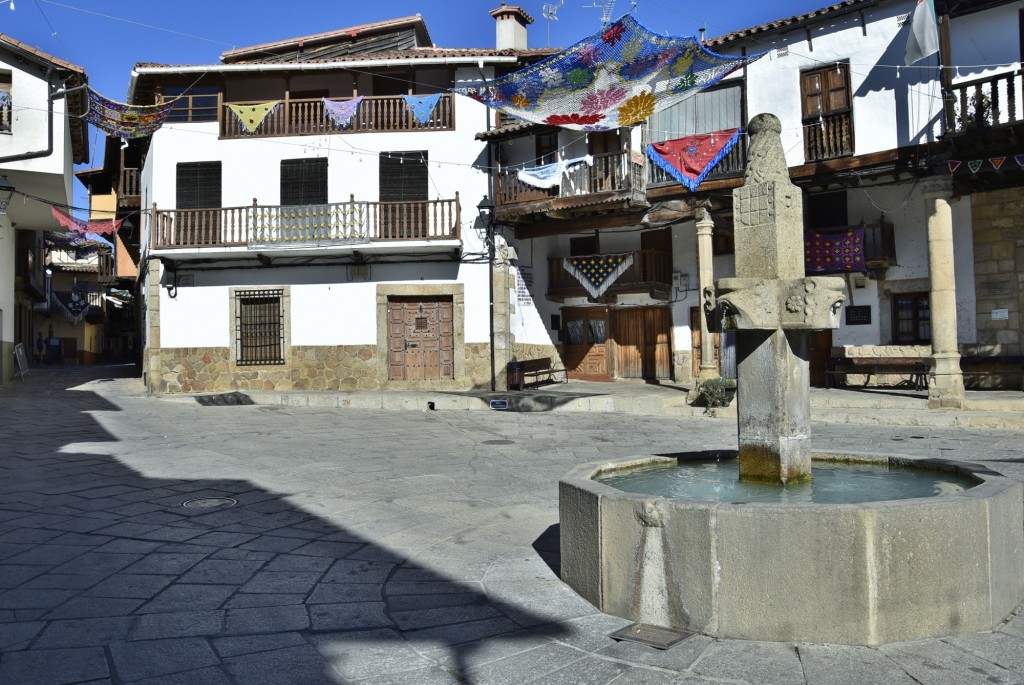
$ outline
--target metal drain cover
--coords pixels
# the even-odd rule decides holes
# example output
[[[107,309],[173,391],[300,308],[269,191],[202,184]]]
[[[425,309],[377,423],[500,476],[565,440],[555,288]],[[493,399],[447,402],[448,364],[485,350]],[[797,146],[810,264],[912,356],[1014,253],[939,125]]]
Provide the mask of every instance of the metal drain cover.
[[[515,444],[515,441],[511,440],[503,439],[492,439],[490,440],[486,440],[481,444],[492,445],[508,445]]]
[[[612,633],[609,637],[618,641],[628,641],[641,643],[659,649],[666,650],[692,636],[694,633],[682,631],[646,624],[635,623]]]
[[[237,500],[231,498],[221,497],[212,497],[208,498],[199,498],[185,501],[182,506],[192,509],[205,509],[224,508],[231,507],[237,504]]]

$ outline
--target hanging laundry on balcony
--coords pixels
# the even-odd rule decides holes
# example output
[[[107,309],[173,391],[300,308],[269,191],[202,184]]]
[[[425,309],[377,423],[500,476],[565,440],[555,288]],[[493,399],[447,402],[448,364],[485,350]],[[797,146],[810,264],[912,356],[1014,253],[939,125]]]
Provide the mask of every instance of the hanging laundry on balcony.
[[[280,100],[266,102],[249,105],[245,105],[227,104],[228,108],[233,112],[247,133],[254,133],[260,126],[269,114],[274,111],[280,102]]]
[[[83,118],[98,128],[125,141],[130,138],[138,138],[150,135],[160,128],[169,114],[176,100],[152,106],[131,105],[114,101],[104,97],[89,87],[88,91],[89,109]]]
[[[559,161],[551,164],[535,167],[521,169],[517,171],[517,177],[521,182],[537,188],[547,189],[559,186],[564,172],[573,166],[583,163],[593,166],[593,156],[587,155],[582,157]]]
[[[862,272],[866,270],[865,259],[865,230],[861,228],[852,228],[839,232],[828,232],[806,231],[805,236],[805,272],[809,274],[813,273]]]
[[[339,102],[330,100],[323,98],[324,107],[326,116],[340,129],[345,129],[350,123],[357,111],[360,104],[364,96],[356,96],[349,100]]]
[[[703,134],[699,134],[647,145],[646,152],[651,161],[693,192],[720,161],[730,153],[740,138],[741,130],[737,128]]]
[[[124,219],[116,220],[95,220],[83,221],[70,216],[51,206],[51,211],[54,218],[57,222],[69,230],[77,232],[84,235],[88,233],[104,235],[112,235],[118,231]]]
[[[403,96],[408,107],[420,124],[425,124],[429,123],[434,110],[442,94],[437,94],[422,96],[415,96],[407,95]]]
[[[709,50],[693,37],[658,36],[627,15],[601,31],[546,59],[500,78],[452,89],[499,111],[531,122],[579,130],[607,130],[634,125],[714,84],[733,71],[760,58],[764,53],[740,57],[721,55]]]
[[[564,258],[563,267],[580,282],[587,291],[595,298],[600,297],[633,264],[633,253],[621,253],[619,254],[604,254],[569,257]]]

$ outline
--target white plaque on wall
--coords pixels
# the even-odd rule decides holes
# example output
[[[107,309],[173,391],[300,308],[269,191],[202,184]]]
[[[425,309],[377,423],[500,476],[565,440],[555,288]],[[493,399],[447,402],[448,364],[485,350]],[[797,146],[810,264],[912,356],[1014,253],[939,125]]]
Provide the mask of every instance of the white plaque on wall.
[[[991,317],[992,320],[1008,320],[1008,309],[996,309],[992,310]]]

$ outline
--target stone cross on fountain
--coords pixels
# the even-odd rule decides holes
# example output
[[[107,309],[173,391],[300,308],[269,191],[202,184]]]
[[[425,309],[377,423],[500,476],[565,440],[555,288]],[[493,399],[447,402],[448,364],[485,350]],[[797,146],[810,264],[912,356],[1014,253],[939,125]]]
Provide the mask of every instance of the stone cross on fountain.
[[[751,137],[744,185],[733,192],[736,277],[722,279],[704,291],[704,306],[710,325],[736,333],[738,366],[737,399],[740,479],[780,483],[811,478],[809,390],[807,331],[838,328],[838,314],[844,301],[844,280],[840,277],[805,277],[802,198],[800,189],[790,182],[780,135],[782,129],[778,117],[766,113],[755,116],[747,126]]]

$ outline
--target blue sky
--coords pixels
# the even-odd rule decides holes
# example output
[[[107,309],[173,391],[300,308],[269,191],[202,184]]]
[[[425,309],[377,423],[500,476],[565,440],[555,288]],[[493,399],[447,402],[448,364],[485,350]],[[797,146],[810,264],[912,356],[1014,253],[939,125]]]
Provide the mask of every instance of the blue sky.
[[[139,62],[178,64],[215,64],[224,50],[327,31],[393,18],[422,14],[436,46],[457,48],[494,47],[494,21],[487,13],[498,6],[501,0],[397,0],[353,2],[349,0],[250,0],[246,2],[215,0],[0,0],[0,32],[85,68],[93,88],[111,99],[124,101],[132,67]],[[829,4],[823,0],[785,0],[778,2],[736,0],[696,3],[673,0],[617,0],[610,14],[614,19],[631,10],[638,21],[653,31],[674,35],[694,35],[704,25],[710,37],[811,10]],[[567,47],[601,28],[602,0],[566,0],[555,10],[556,21],[544,19],[545,7],[558,4],[559,0],[508,0],[509,5],[519,5],[536,20],[529,28],[529,47]],[[102,146],[90,141],[92,160],[86,167],[101,164]]]

